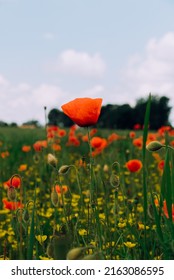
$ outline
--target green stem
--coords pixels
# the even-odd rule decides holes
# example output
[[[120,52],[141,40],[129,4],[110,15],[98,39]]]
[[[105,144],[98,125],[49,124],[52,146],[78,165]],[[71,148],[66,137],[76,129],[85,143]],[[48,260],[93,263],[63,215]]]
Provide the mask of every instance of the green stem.
[[[69,228],[67,216],[65,210],[65,206],[64,197],[62,189],[62,185],[60,179],[61,178],[59,178],[61,190],[61,195],[63,210],[63,212],[65,220],[67,231],[69,233],[70,233],[70,229]]]
[[[87,127],[88,140],[89,148],[89,153],[90,161],[89,165],[90,171],[90,202],[92,206],[93,201],[94,191],[92,179],[92,172],[93,174],[92,169],[92,148],[90,143],[91,137],[90,139],[90,134],[89,127]]]

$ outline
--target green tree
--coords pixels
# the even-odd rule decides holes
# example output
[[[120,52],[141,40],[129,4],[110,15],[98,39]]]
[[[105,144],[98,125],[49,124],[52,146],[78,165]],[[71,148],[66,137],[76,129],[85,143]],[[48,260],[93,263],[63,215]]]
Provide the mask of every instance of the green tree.
[[[171,109],[172,108],[168,105],[169,101],[169,98],[164,96],[160,97],[155,95],[151,97],[151,104],[150,123],[150,128],[155,130],[156,129],[160,128],[162,126],[171,124],[169,122],[169,116]],[[144,122],[144,117],[146,109],[148,99],[149,98],[145,99],[142,98],[138,100],[134,108],[134,119],[135,123],[140,123],[142,126]]]
[[[71,119],[62,112],[59,110],[54,108],[54,109],[51,110],[48,115],[49,124],[54,125],[56,125],[62,127],[69,127],[74,124],[73,123]]]

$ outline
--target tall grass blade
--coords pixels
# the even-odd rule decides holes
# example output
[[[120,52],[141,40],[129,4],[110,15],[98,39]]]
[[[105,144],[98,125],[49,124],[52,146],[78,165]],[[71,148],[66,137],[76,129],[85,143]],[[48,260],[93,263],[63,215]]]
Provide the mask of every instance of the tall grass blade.
[[[143,187],[144,205],[144,223],[145,227],[144,236],[144,256],[146,260],[148,256],[147,249],[146,231],[147,217],[147,178],[146,161],[146,143],[148,134],[148,130],[150,115],[151,99],[151,95],[150,93],[146,108],[144,123],[143,140],[142,154],[143,158]]]
[[[154,199],[155,199],[153,194],[151,192],[152,204],[154,215],[156,227],[156,231],[158,235],[160,241],[163,245],[164,236],[163,238],[163,233],[161,227],[161,210],[159,212],[157,209],[154,201]],[[161,208],[160,206],[160,210]]]

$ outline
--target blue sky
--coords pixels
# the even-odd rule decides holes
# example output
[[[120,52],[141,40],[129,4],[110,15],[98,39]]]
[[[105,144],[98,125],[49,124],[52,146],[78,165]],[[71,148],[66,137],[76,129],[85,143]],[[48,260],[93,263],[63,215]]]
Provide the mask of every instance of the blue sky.
[[[0,0],[0,120],[10,122],[14,121],[20,124],[28,120],[36,119],[44,124],[44,106],[48,106],[48,111],[53,108],[60,108],[62,104],[77,97],[103,97],[103,104],[111,103],[118,104],[128,103],[133,106],[138,98],[147,97],[149,93],[168,96],[170,100],[170,105],[174,107],[174,16],[174,0],[168,0],[64,0]],[[171,115],[171,120],[174,125],[174,109]]]

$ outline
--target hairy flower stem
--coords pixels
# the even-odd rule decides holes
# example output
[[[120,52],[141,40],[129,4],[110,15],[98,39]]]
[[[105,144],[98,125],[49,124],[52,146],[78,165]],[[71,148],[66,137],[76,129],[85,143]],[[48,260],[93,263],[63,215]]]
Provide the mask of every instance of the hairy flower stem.
[[[78,171],[75,165],[70,165],[71,168],[72,166],[75,170],[76,174],[77,185],[79,190],[80,200],[81,203],[80,208],[83,207],[83,196],[81,187],[79,177]]]
[[[63,209],[63,212],[65,220],[66,228],[68,233],[70,233],[70,231],[68,223],[67,215],[65,209],[65,205],[64,196],[62,188],[62,184],[60,180],[60,176],[59,178],[61,189],[61,197]]]
[[[100,249],[102,248],[102,237],[100,223],[98,208],[97,203],[96,205],[96,200],[94,199],[95,183],[95,174],[93,169],[92,154],[92,148],[90,142],[91,139],[90,134],[89,127],[87,127],[88,133],[88,142],[89,146],[90,164],[90,205],[92,209],[92,212],[94,215],[96,230],[98,236],[98,240]]]
[[[90,176],[90,204],[92,205],[94,201],[94,186],[92,178],[93,177],[92,174],[93,176],[92,163],[92,148],[90,143],[91,137],[90,139],[90,134],[89,127],[87,127],[88,138],[89,150],[90,164],[89,162]]]
[[[46,139],[47,137],[47,108],[48,107],[44,106],[44,111],[45,123],[45,127]]]

